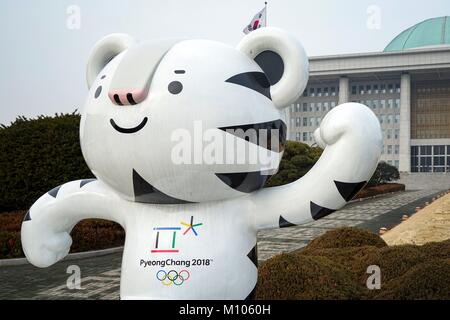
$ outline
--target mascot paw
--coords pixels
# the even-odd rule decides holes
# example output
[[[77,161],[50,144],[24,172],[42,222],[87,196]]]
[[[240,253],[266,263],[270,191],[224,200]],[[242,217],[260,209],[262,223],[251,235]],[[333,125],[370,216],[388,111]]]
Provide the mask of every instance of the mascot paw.
[[[50,266],[64,258],[69,252],[72,242],[72,238],[67,232],[55,233],[44,232],[42,229],[40,233],[36,230],[42,228],[26,228],[31,226],[26,224],[22,228],[22,244],[24,252],[29,262],[38,267],[42,268]]]

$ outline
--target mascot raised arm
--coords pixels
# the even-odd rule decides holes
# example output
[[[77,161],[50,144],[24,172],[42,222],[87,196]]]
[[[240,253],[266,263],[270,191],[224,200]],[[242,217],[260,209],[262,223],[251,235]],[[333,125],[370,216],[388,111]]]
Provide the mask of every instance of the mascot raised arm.
[[[265,183],[277,170],[282,156],[287,133],[283,109],[297,100],[305,89],[309,77],[308,59],[302,46],[296,38],[280,29],[267,27],[259,29],[245,36],[236,48],[217,42],[205,40],[161,40],[139,43],[128,35],[112,34],[99,41],[92,50],[87,67],[87,82],[90,89],[81,118],[80,138],[83,155],[87,164],[97,179],[73,181],[54,188],[37,200],[29,210],[22,225],[22,244],[27,259],[36,267],[47,267],[62,259],[68,254],[72,242],[70,231],[81,220],[91,218],[107,219],[118,223],[127,231],[122,263],[120,295],[122,299],[250,299],[257,283],[257,232],[262,229],[288,227],[320,219],[343,207],[366,183],[376,168],[382,150],[382,140],[379,122],[371,110],[361,104],[349,103],[337,106],[327,114],[314,134],[316,142],[325,150],[315,166],[302,178],[287,185],[262,189]],[[207,152],[209,145],[202,147],[206,140],[215,144],[213,152]],[[211,161],[209,155],[225,157],[225,161]],[[253,161],[251,154],[265,155]],[[252,130],[258,134],[256,138],[246,133]]]

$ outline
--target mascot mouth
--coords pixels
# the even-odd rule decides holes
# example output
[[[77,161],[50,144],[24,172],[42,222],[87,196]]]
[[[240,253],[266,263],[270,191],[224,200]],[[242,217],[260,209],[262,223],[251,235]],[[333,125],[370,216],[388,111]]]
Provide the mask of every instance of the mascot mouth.
[[[243,139],[251,143],[257,144],[257,145],[272,151],[280,153],[284,151],[286,141],[287,133],[287,126],[281,119],[277,120],[261,123],[246,124],[226,127],[217,128],[226,132],[234,135],[239,138]],[[249,136],[252,132],[257,135],[251,139]],[[277,139],[277,143],[273,144],[272,138]]]
[[[112,118],[110,120],[111,126],[117,131],[124,134],[130,134],[135,133],[141,130],[145,126],[148,121],[148,119],[146,116],[141,122],[140,124],[134,127],[130,128],[125,128],[118,126]]]

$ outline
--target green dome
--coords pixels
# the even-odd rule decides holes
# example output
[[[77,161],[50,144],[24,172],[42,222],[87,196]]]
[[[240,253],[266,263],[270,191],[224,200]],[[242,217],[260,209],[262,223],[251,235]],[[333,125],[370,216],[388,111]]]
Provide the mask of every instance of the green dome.
[[[445,17],[432,18],[419,23],[402,32],[395,38],[394,38],[384,50],[385,52],[396,51],[400,51],[431,46],[450,45],[450,17],[444,16]]]

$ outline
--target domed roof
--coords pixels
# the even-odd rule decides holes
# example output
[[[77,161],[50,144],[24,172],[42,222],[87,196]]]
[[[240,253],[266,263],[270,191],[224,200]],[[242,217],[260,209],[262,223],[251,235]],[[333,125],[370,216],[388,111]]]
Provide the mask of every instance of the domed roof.
[[[396,51],[400,51],[431,46],[450,45],[450,17],[444,16],[445,17],[432,18],[419,23],[402,32],[390,42],[384,50],[385,52]]]

